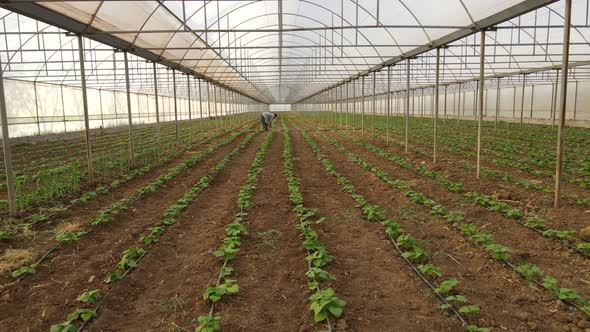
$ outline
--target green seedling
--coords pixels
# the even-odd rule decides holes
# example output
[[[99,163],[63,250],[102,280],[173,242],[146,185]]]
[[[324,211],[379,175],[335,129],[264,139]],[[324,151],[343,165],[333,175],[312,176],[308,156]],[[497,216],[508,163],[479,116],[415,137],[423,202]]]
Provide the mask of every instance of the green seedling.
[[[323,290],[319,290],[315,293],[309,298],[312,302],[310,306],[310,310],[314,312],[314,318],[315,322],[320,322],[325,320],[331,315],[337,318],[341,316],[343,312],[343,308],[347,303],[334,295],[334,291],[331,287]]]
[[[203,295],[203,299],[207,301],[216,302],[220,300],[224,295],[234,294],[239,292],[239,286],[237,280],[231,279],[224,279],[223,283],[217,286],[212,287],[208,287],[205,291]]]
[[[576,232],[575,230],[566,230],[562,231],[553,229],[550,229],[543,232],[543,235],[549,237],[554,238],[560,240],[570,240],[571,238]]]
[[[440,283],[440,285],[436,288],[435,289],[435,293],[444,295],[450,293],[458,283],[458,282],[455,278],[451,278]]]
[[[199,324],[195,331],[196,332],[213,332],[221,330],[221,317],[217,316],[200,316],[196,319]]]
[[[541,270],[538,266],[526,264],[527,265],[521,265],[516,268],[516,271],[520,273],[524,276],[527,285],[530,285],[535,275],[540,274],[541,274]]]
[[[77,298],[77,300],[83,303],[94,304],[99,303],[97,302],[101,299],[101,295],[99,290],[95,289],[94,290],[90,290],[86,291]]]
[[[37,264],[33,264],[29,266],[22,267],[19,269],[12,272],[11,275],[14,278],[20,278],[20,277],[28,274],[32,274],[36,273]]]
[[[525,223],[525,226],[530,228],[537,229],[541,229],[539,230],[545,229],[546,225],[546,223],[544,219],[539,217],[528,217]]]
[[[423,264],[417,266],[420,272],[429,277],[434,278],[441,277],[442,275],[440,268],[437,267],[430,264]]]
[[[508,254],[511,250],[507,247],[502,245],[496,244],[490,244],[485,247],[486,250],[491,252],[492,259],[493,258],[499,260],[507,260],[508,258]]]

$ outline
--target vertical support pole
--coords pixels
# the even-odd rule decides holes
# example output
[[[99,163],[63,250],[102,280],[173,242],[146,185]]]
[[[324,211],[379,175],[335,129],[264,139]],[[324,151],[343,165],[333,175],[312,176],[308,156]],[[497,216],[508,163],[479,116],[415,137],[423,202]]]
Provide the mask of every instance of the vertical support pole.
[[[354,80],[350,83],[352,83],[352,128],[354,133],[356,133],[356,84],[357,80]]]
[[[577,108],[578,92],[578,82],[576,79],[575,84],[575,88],[574,101],[573,118],[574,122],[576,119]],[[531,108],[531,115],[532,113],[532,106]]]
[[[565,0],[565,10],[564,14],[565,18],[564,23],[563,48],[562,55],[560,103],[560,113],[557,137],[557,147],[556,170],[555,178],[554,201],[554,207],[558,209],[561,195],[561,183],[563,163],[564,133],[565,123],[567,91],[567,80],[569,60],[570,29],[571,25],[571,4],[572,0]]]
[[[373,92],[372,101],[372,140],[374,143],[375,139],[375,135],[376,117],[376,71],[374,71],[373,74],[373,79],[372,94]]]
[[[61,103],[62,109],[62,113],[64,125],[64,132],[68,133],[67,132],[67,123],[66,119],[65,106],[63,89],[63,85],[60,85]],[[102,97],[101,90],[99,90],[99,96],[101,99],[101,119],[102,117]],[[104,128],[104,124],[103,122],[103,126]]]
[[[476,177],[478,179],[480,179],[481,166],[482,144],[482,130],[483,132],[482,123],[483,118],[484,96],[484,71],[485,49],[485,30],[482,30],[480,36],[481,36],[480,47],[480,63],[479,82],[479,87],[478,91],[479,95],[478,101],[479,103],[478,126],[477,149]]]
[[[176,147],[177,151],[180,147],[179,130],[177,102],[176,77],[176,74],[174,69],[172,69],[173,87],[174,113],[175,127]]]
[[[365,106],[365,76],[362,77],[361,96],[361,109],[362,113],[361,118],[361,131],[363,137],[365,132],[364,128],[364,124]]]
[[[155,103],[156,125],[156,136],[158,153],[160,153],[161,145],[160,121],[159,111],[158,90],[157,77],[156,64],[157,63],[153,62],[153,73],[154,85]]]
[[[215,116],[214,114],[215,122],[215,127],[218,132],[220,128],[219,128],[217,120],[218,116],[218,112],[217,93],[217,87],[214,83],[213,86],[213,90],[214,106]]]
[[[83,108],[85,131],[85,142],[86,146],[87,166],[88,175],[89,183],[92,184],[94,183],[93,165],[92,156],[92,148],[91,144],[89,123],[88,106],[88,98],[87,93],[85,72],[84,49],[83,41],[81,35],[78,35],[78,46],[80,66],[81,76],[80,74],[82,89]],[[4,126],[4,118],[3,121]]]
[[[533,83],[531,86],[531,95],[530,112],[529,119],[532,119],[533,117],[534,99],[535,86]]]
[[[447,115],[447,85],[444,85],[444,108],[443,125],[447,124],[446,123]]]
[[[134,139],[133,128],[131,110],[131,103],[130,88],[129,75],[128,56],[127,52],[122,52],[124,53],[125,75],[126,88],[127,108],[128,115],[129,137],[129,149],[130,159],[133,164],[134,158],[134,142],[133,137]]]
[[[190,77],[191,76],[187,75],[187,86],[188,106],[189,126],[188,131],[189,129],[189,144],[193,144],[193,138],[192,133],[193,133],[192,112],[192,105],[191,94]]]
[[[35,119],[37,127],[37,135],[41,136],[40,127],[39,107],[37,91],[36,81],[33,82],[34,91],[35,111]]]
[[[440,48],[436,48],[436,58],[435,75],[434,108],[434,121],[433,126],[434,124],[433,133],[433,163],[437,163],[437,156],[438,134],[438,125],[439,103],[439,84],[440,76],[439,78],[440,72]]]
[[[521,132],[523,128],[524,110],[524,103],[525,95],[526,79],[526,75],[523,75],[523,83],[521,96],[521,100],[520,119],[520,126]]]
[[[99,91],[99,106],[101,121],[101,128],[105,128],[104,123],[103,109],[102,92],[100,88]],[[63,106],[63,86],[61,86],[62,88],[62,108]],[[64,122],[65,120],[65,114],[64,116]]]
[[[386,94],[386,127],[387,125],[386,134],[386,142],[388,146],[390,143],[390,127],[391,105],[390,91],[391,87],[391,66],[387,66],[387,90],[385,96]]]
[[[12,161],[11,146],[7,113],[3,80],[3,71],[2,64],[0,61],[0,117],[2,128],[3,155],[4,159],[4,165],[6,176],[6,180],[8,199],[9,210],[10,216],[16,216],[17,212],[15,184],[15,179],[12,166]]]
[[[409,147],[408,148],[409,140],[409,121],[410,99],[410,59],[407,59],[406,78],[406,95],[405,116],[405,152],[408,153]]]
[[[501,96],[500,83],[500,77],[498,77],[497,80],[497,87],[496,92],[497,90],[496,99],[495,119],[494,124],[494,130],[497,131],[497,127],[499,115],[500,107]]]
[[[211,120],[211,110],[210,91],[210,85],[208,81],[206,81],[207,93],[207,112],[208,120]],[[211,123],[212,122],[208,121],[208,130],[211,130]]]
[[[348,118],[349,106],[349,84],[347,81],[344,85],[345,91],[346,91],[345,93],[346,109],[345,107],[346,113],[346,122],[345,120],[346,126],[346,130],[350,132],[349,122]]]
[[[551,127],[551,133],[553,134],[554,129],[555,125],[557,109],[557,96],[559,84],[559,69],[557,69],[556,72],[556,77],[555,88],[551,91],[554,96],[552,100],[551,117],[552,122]],[[569,55],[569,50],[568,53]]]

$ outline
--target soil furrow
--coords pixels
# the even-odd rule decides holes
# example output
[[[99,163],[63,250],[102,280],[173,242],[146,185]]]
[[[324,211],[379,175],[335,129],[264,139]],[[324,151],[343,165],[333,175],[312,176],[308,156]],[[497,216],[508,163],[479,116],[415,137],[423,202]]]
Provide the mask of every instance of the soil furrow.
[[[240,187],[245,182],[248,169],[264,136],[259,134],[242,152],[229,162],[221,172],[200,195],[177,219],[176,223],[163,235],[142,261],[136,271],[114,285],[112,290],[105,299],[99,311],[99,318],[89,326],[89,331],[178,331],[179,326],[192,331],[196,317],[209,309],[206,303],[200,297],[205,288],[214,283],[217,273],[219,259],[213,255],[221,239],[225,236],[224,227],[231,222],[236,211],[235,202]]]
[[[353,200],[341,191],[335,180],[327,175],[298,130],[291,130],[295,155],[295,172],[301,179],[301,186],[306,205],[320,209],[318,215],[326,217],[326,221],[314,227],[318,232],[323,243],[335,258],[326,269],[336,277],[332,286],[342,299],[348,302],[344,310],[344,317],[336,322],[337,328],[362,331],[403,330],[422,330],[453,331],[462,330],[458,320],[449,317],[437,307],[441,305],[426,286],[412,273],[385,236],[381,226],[364,221]]]
[[[430,253],[433,263],[441,268],[444,274],[458,279],[459,283],[456,289],[467,297],[469,302],[481,307],[481,313],[477,319],[477,325],[501,329],[525,331],[545,324],[551,330],[560,331],[564,327],[575,327],[584,317],[551,296],[543,290],[527,287],[522,278],[490,258],[486,252],[476,247],[446,225],[431,217],[426,209],[409,201],[403,194],[384,183],[371,173],[364,170],[350,160],[330,143],[315,133],[310,133],[315,139],[323,153],[336,165],[337,169],[353,183],[356,189],[372,203],[385,207],[390,207],[387,212],[401,222],[406,230],[420,241],[420,246]],[[383,165],[373,157],[369,161],[374,165],[398,177],[404,170]],[[431,196],[433,191],[422,191]]]
[[[119,259],[121,252],[133,244],[145,230],[158,222],[166,209],[183,195],[185,191],[189,188],[216,163],[235,147],[243,138],[239,139],[219,149],[189,170],[184,175],[175,178],[146,198],[139,201],[107,223],[96,228],[94,232],[81,238],[72,245],[62,247],[47,260],[39,266],[36,273],[22,280],[4,292],[0,306],[0,328],[10,326],[20,326],[14,322],[28,322],[27,326],[20,324],[22,330],[33,329],[48,329],[49,324],[61,321],[76,305],[73,300],[86,288],[91,289],[97,284],[102,283],[103,275],[112,268]]]
[[[99,210],[135,193],[140,188],[152,182],[158,177],[166,173],[186,159],[193,155],[204,151],[209,147],[227,138],[232,133],[228,133],[214,139],[206,144],[200,145],[177,156],[164,164],[155,167],[147,173],[132,179],[111,190],[105,194],[100,194],[86,203],[81,205],[75,206],[44,223],[37,228],[33,234],[23,239],[6,243],[1,247],[3,250],[12,249],[26,249],[35,257],[40,255],[56,244],[54,237],[55,229],[60,227],[60,225],[75,224],[80,224],[84,225],[95,216]]]
[[[240,284],[240,292],[230,297],[226,303],[220,303],[217,310],[222,319],[222,327],[229,331],[250,331],[254,330],[279,331],[290,331],[313,330],[313,317],[308,308],[308,297],[311,293],[307,289],[307,280],[305,273],[308,267],[305,260],[306,252],[302,245],[298,232],[295,228],[297,220],[290,203],[286,179],[283,173],[282,155],[283,137],[281,133],[276,133],[265,157],[255,194],[252,200],[253,207],[248,216],[246,223],[249,234],[243,238],[240,252],[232,265],[234,269],[234,276]]]
[[[588,285],[590,281],[590,260],[577,254],[560,244],[518,224],[513,220],[504,216],[500,213],[488,210],[478,204],[473,203],[467,198],[447,190],[429,178],[420,175],[411,170],[403,169],[382,157],[357,146],[349,141],[344,140],[336,135],[332,135],[349,149],[378,167],[399,178],[410,182],[416,190],[425,193],[433,199],[454,211],[461,211],[468,222],[473,222],[478,225],[484,230],[492,234],[496,241],[513,249],[512,259],[517,263],[526,263],[538,265],[543,271],[555,277],[563,283],[563,287],[571,287],[586,297],[590,296],[590,289]]]

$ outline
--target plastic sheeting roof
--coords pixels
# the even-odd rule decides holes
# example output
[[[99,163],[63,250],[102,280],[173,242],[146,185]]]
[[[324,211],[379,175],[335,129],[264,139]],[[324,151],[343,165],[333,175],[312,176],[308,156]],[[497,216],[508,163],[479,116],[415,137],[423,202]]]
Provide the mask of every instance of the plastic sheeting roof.
[[[479,36],[472,34],[481,28],[496,26],[498,31],[489,32],[485,42],[488,46],[487,69],[494,74],[558,64],[560,60],[561,40],[563,19],[560,14],[561,2],[544,8],[555,0],[430,0],[426,1],[342,0],[277,0],[237,1],[17,1],[1,5],[9,9],[105,43],[144,56],[148,54],[168,65],[201,75],[264,102],[296,102],[326,88],[414,55],[433,56],[428,50],[438,46],[450,45],[444,52],[446,76],[456,80],[476,76]],[[574,0],[573,22],[586,22],[572,33],[572,60],[588,60],[588,3]],[[427,66],[412,68],[426,73],[433,61],[423,59],[418,62]],[[101,46],[93,46],[97,53]],[[81,24],[74,24],[64,18]]]

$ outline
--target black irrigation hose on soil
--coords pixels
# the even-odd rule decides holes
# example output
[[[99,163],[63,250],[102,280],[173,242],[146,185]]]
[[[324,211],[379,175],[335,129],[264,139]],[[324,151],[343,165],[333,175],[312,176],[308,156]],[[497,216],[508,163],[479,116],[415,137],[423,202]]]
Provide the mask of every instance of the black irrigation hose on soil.
[[[411,261],[404,257],[403,252],[396,243],[390,236],[389,238],[397,252],[398,252],[404,261],[409,265],[411,269],[428,287],[439,301],[443,304],[458,318],[461,323],[465,328],[469,328],[469,324],[463,315],[456,310],[454,306],[449,303],[443,296],[435,291],[436,287],[430,282],[428,280],[424,275]],[[306,131],[301,130],[303,134]]]
[[[232,157],[228,159],[228,161],[232,159],[237,153],[239,151],[245,148],[253,139],[255,134],[251,134],[245,138],[245,140],[238,144],[238,145],[230,154],[235,153]],[[152,247],[156,245],[154,244],[149,245],[145,251],[135,260],[138,264],[149,252]],[[97,312],[103,304],[104,300],[111,292],[109,291],[104,294],[94,309],[94,312]],[[93,319],[89,319],[83,322],[77,330],[77,332],[82,332],[85,328]],[[121,280],[125,278],[128,274],[136,270],[136,268],[127,268],[121,276]],[[200,183],[203,178],[211,176],[211,169],[198,181],[196,183]],[[216,168],[219,163],[212,167],[212,169]],[[193,201],[199,196],[194,196]],[[216,173],[211,180],[215,177],[218,173]],[[224,162],[223,158],[221,162]],[[258,131],[253,131],[255,133]]]

